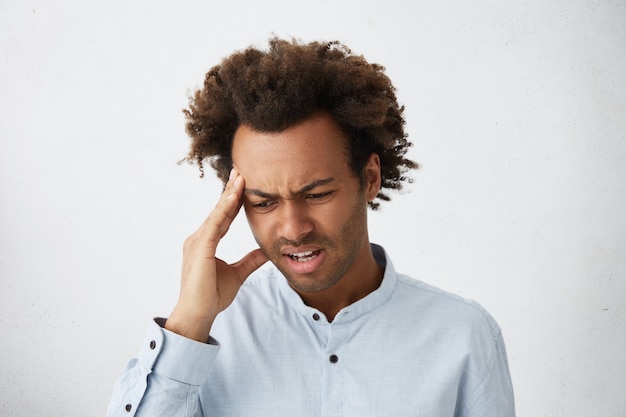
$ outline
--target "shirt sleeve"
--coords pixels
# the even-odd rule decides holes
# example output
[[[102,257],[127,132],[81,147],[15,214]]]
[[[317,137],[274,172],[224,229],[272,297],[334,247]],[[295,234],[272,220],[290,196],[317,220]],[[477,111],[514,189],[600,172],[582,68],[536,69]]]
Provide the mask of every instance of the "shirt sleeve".
[[[479,394],[473,403],[462,415],[466,417],[515,417],[514,394],[509,369],[506,351],[502,335],[499,331],[495,339],[495,348],[490,363],[489,372],[484,380]]]
[[[175,416],[198,417],[203,415],[199,405],[198,388],[206,379],[219,350],[219,344],[213,338],[209,338],[208,343],[201,343],[178,335],[163,328],[165,319],[156,319],[150,326],[137,358],[132,359],[117,377],[107,412],[107,417]]]

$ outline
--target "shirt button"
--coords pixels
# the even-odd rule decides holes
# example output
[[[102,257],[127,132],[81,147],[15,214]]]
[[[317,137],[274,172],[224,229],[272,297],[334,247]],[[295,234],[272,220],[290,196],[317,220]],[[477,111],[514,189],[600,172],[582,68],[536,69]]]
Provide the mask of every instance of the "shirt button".
[[[339,360],[338,356],[334,354],[329,356],[329,361],[334,364],[338,362]]]
[[[319,321],[320,319],[320,317],[318,313],[314,313],[312,317],[314,319],[312,320]]]
[[[130,404],[126,404],[125,409],[128,413],[129,412],[132,410],[132,405]]]
[[[156,347],[156,342],[153,340],[151,340],[149,346],[151,350],[154,350]]]

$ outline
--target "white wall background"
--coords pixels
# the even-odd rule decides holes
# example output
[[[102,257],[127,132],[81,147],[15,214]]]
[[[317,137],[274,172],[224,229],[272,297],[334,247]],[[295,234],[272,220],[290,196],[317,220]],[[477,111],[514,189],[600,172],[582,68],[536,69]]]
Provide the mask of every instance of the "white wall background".
[[[340,39],[372,61],[384,63],[406,108],[407,128],[415,145],[410,156],[423,164],[412,187],[370,217],[372,240],[384,244],[393,256],[398,270],[480,302],[495,316],[504,330],[520,416],[626,417],[626,221],[626,4],[622,1],[394,1],[351,0],[190,2],[150,1],[111,1],[90,6],[85,1],[46,2],[1,0],[0,15],[0,416],[103,416],[116,373],[138,349],[150,317],[168,314],[176,300],[182,242],[208,214],[220,188],[212,176],[200,181],[196,168],[175,164],[187,152],[182,113],[187,93],[200,85],[205,72],[227,54],[250,44],[263,45],[272,34],[310,39]],[[235,260],[253,246],[244,220],[240,217],[220,250],[226,260]]]

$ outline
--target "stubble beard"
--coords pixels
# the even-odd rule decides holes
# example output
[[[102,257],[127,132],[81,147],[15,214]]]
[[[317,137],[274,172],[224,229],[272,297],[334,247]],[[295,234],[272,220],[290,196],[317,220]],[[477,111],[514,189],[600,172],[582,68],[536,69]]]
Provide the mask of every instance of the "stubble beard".
[[[255,237],[260,248],[285,277],[292,288],[303,293],[321,291],[330,288],[339,282],[347,273],[357,258],[364,240],[366,239],[367,221],[365,197],[362,191],[358,197],[347,221],[342,227],[335,240],[328,236],[319,234],[314,231],[308,234],[298,241],[293,241],[282,238],[273,243],[269,250]],[[316,272],[309,274],[304,278],[290,273],[286,269],[281,267],[281,261],[284,256],[281,252],[281,248],[285,246],[299,247],[306,245],[313,245],[325,249],[327,258],[326,262],[330,262],[330,265],[325,265],[326,272]]]

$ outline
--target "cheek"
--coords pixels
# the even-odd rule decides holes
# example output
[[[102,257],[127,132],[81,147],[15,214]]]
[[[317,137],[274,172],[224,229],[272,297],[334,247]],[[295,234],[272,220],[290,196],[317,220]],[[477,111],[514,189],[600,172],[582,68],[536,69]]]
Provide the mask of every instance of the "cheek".
[[[357,221],[355,217],[360,217],[354,210],[354,200],[338,202],[327,204],[309,207],[306,217],[306,221],[312,224],[314,232],[328,237],[342,234],[347,225]],[[249,227],[256,241],[261,245],[268,247],[278,238],[276,232],[280,227],[281,221],[279,211],[261,214],[256,212],[244,204],[244,209]]]

